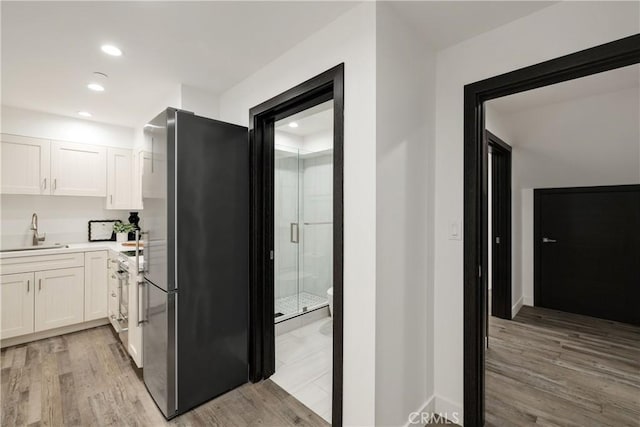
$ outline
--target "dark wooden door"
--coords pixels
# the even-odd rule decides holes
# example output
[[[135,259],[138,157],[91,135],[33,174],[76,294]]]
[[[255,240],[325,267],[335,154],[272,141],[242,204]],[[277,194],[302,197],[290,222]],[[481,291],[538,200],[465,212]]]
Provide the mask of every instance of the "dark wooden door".
[[[535,305],[575,313],[640,325],[640,185],[628,186],[535,190],[535,223],[534,227],[535,249]]]
[[[487,131],[489,147],[491,153],[492,193],[491,201],[492,205],[492,232],[489,238],[492,256],[490,268],[492,272],[491,315],[510,320],[512,316],[512,233],[511,170],[512,166],[511,153],[511,147],[494,135]]]

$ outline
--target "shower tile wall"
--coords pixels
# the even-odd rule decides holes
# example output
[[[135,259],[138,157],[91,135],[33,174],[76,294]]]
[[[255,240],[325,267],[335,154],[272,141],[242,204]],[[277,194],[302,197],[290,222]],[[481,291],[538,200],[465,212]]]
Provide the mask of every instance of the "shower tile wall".
[[[302,201],[301,212],[302,222],[301,257],[301,269],[304,273],[300,285],[300,291],[321,297],[326,300],[327,296],[326,291],[332,286],[333,236],[332,213],[333,199],[332,189],[333,181],[333,157],[331,153],[302,155],[301,165],[302,169]]]

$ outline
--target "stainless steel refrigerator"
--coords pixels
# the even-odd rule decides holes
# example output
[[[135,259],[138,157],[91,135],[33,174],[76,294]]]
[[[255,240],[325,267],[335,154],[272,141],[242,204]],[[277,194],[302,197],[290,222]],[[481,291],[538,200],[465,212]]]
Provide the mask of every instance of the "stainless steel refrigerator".
[[[144,127],[146,149],[143,154],[143,199],[144,279],[139,290],[141,294],[140,322],[143,328],[143,377],[145,385],[165,417],[169,419],[246,382],[248,378],[248,336],[249,160],[247,128],[197,116],[191,113],[169,108]]]

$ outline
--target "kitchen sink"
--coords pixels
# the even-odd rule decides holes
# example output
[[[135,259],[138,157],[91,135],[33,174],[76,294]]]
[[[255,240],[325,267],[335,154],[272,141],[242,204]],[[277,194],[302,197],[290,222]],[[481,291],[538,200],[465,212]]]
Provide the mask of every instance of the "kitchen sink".
[[[1,249],[0,252],[26,251],[34,250],[57,249],[68,248],[68,245],[58,244],[54,244],[52,245],[30,246],[11,248]]]

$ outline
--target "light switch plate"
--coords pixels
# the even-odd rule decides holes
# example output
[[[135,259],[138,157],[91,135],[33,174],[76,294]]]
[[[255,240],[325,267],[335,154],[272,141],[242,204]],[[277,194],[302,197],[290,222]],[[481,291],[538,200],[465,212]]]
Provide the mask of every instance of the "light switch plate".
[[[462,222],[458,220],[454,220],[449,223],[449,240],[462,240]]]

